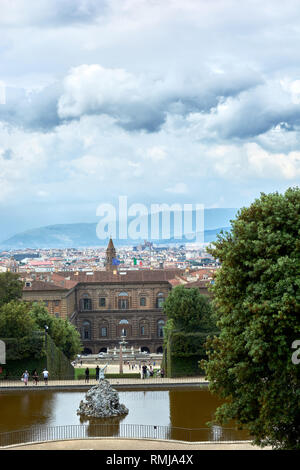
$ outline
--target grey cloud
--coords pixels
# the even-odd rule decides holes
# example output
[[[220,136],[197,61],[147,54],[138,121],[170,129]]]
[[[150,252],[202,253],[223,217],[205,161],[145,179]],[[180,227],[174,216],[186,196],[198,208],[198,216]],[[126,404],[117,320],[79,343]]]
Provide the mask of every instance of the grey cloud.
[[[17,0],[12,4],[11,0],[2,0],[1,9],[0,25],[9,27],[14,26],[20,27],[27,26],[44,27],[48,25],[49,27],[85,23],[92,23],[100,16],[104,15],[108,9],[108,5],[107,0],[61,0],[57,1],[51,0]]]
[[[233,71],[221,73],[214,73],[204,68],[200,71],[191,70],[189,76],[172,75],[164,77],[160,80],[156,80],[150,77],[132,75],[121,69],[106,69],[97,64],[85,65],[74,68],[64,80],[64,92],[59,101],[58,112],[62,118],[75,119],[85,115],[102,114],[112,116],[121,127],[131,131],[144,130],[148,132],[158,132],[165,121],[167,114],[177,114],[185,116],[193,112],[208,112],[220,102],[230,96],[236,96],[242,91],[256,86],[261,82],[261,78],[258,74],[251,71]]]
[[[231,140],[230,139],[237,138],[246,140],[261,135],[278,126],[282,130],[289,132],[293,130],[295,126],[300,125],[300,105],[293,102],[290,95],[282,89],[278,83],[270,81],[253,89],[245,91],[235,98],[230,98],[224,103],[225,107],[218,107],[213,110],[207,118],[207,126],[210,131],[216,131],[220,138]]]
[[[28,129],[46,131],[50,130],[61,122],[57,114],[57,104],[61,91],[61,86],[59,82],[39,90],[28,93],[23,89],[7,87],[6,92],[6,104],[0,107],[0,120],[14,126],[21,127]]]

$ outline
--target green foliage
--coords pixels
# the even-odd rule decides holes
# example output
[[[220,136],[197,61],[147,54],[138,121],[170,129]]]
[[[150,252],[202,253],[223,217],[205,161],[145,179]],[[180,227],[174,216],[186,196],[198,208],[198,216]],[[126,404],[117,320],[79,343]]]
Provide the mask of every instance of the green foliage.
[[[26,336],[30,336],[34,330],[38,329],[36,324],[32,318],[29,311],[29,307],[27,303],[16,301],[12,301],[1,306],[0,311],[0,337],[13,338],[22,338]]]
[[[66,379],[74,379],[74,367],[71,365],[69,360],[63,353],[55,344],[55,343],[49,335],[45,339],[45,345],[47,356],[47,367],[51,376],[51,380]]]
[[[6,346],[6,359],[8,362],[17,360],[26,359],[30,357],[35,359],[39,359],[45,357],[45,353],[43,339],[43,335],[35,334],[18,338],[8,338],[0,337],[5,342]]]
[[[3,272],[5,273],[0,273],[0,308],[5,304],[10,302],[21,298],[22,296],[23,282],[19,280],[19,275],[15,273],[7,272]]]
[[[183,330],[187,332],[200,331],[208,331],[215,327],[213,320],[210,300],[205,296],[201,294],[197,288],[186,288],[182,285],[174,288],[170,293],[164,303],[163,309],[169,320],[173,320],[173,324],[174,328]]]
[[[300,288],[300,188],[288,189],[285,194],[263,194],[248,208],[241,209],[232,224],[231,232],[221,234],[210,252],[221,261],[222,267],[218,272],[213,289],[215,307],[217,311],[218,325],[221,331],[219,338],[210,339],[207,344],[209,362],[203,363],[212,390],[228,401],[216,411],[216,421],[222,424],[233,418],[240,424],[247,426],[258,445],[271,445],[275,448],[290,449],[300,449],[300,366],[292,363],[292,351],[291,346],[294,340],[300,339]]]
[[[46,360],[46,355],[40,358],[36,357],[28,357],[16,360],[9,360],[7,364],[2,367],[3,371],[0,375],[0,379],[14,379],[19,380],[26,369],[31,375],[35,368],[39,374],[46,366],[47,358]]]
[[[64,353],[67,358],[72,359],[82,351],[82,347],[79,334],[75,327],[67,320],[55,317],[49,313],[45,306],[41,303],[35,303],[31,306],[30,313],[31,317],[40,329],[44,330],[46,324],[48,327],[48,334],[53,340],[56,346]]]
[[[186,333],[182,332],[174,331],[170,338],[172,353],[173,356],[180,357],[189,357],[195,355],[204,357],[206,354],[205,344],[207,339],[207,333]]]

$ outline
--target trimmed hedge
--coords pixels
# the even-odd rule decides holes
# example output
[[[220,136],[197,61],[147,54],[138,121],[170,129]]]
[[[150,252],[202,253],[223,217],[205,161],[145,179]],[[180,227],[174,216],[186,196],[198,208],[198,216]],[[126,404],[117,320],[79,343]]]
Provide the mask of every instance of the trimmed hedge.
[[[52,379],[74,378],[74,369],[70,362],[62,352],[58,349],[49,335],[47,337],[47,345],[45,345],[45,334],[38,332],[34,332],[31,337],[2,339],[6,345],[6,364],[1,366],[3,371],[0,375],[0,379],[21,377],[26,369],[30,374],[36,369],[39,375],[45,367],[47,368]]]
[[[74,379],[74,367],[71,365],[69,360],[63,353],[55,344],[51,337],[47,334],[46,354],[47,352],[47,367],[49,371],[51,379],[65,379],[63,378]]]
[[[167,375],[169,377],[192,376],[204,375],[204,371],[199,368],[199,362],[206,357],[206,351],[204,345],[206,341],[208,334],[203,332],[193,333],[187,333],[180,331],[170,331],[168,335],[168,340],[165,347],[164,359],[163,363],[166,369]],[[215,334],[213,331],[209,335]]]

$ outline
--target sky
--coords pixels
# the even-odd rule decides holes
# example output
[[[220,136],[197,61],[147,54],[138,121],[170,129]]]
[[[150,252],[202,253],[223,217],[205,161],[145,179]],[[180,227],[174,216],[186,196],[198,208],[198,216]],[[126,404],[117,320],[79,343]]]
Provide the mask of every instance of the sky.
[[[285,191],[288,187],[299,185],[300,173],[300,11],[298,0],[258,0],[42,0],[0,0],[0,240],[20,231],[49,224],[97,221],[96,210],[101,203],[117,204],[119,196],[127,196],[130,203],[181,203],[204,204],[206,208],[241,207],[249,204],[263,192]]]

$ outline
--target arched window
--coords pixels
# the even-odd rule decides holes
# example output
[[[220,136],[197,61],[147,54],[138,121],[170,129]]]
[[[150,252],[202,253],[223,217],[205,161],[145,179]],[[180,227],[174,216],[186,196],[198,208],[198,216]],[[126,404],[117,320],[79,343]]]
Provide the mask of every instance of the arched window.
[[[157,296],[156,301],[156,308],[161,308],[163,307],[164,299],[164,295],[163,293],[159,293]]]
[[[144,336],[145,334],[145,326],[141,326],[141,331],[140,329],[141,333],[141,336]]]
[[[159,338],[163,338],[164,336],[163,328],[165,324],[166,323],[162,320],[159,320],[157,325],[158,327],[158,336]]]
[[[145,305],[146,307],[146,297],[140,297],[140,306],[144,307]]]
[[[91,339],[91,323],[87,320],[83,322],[82,325],[83,328],[82,329],[83,334],[82,335],[83,339]]]

